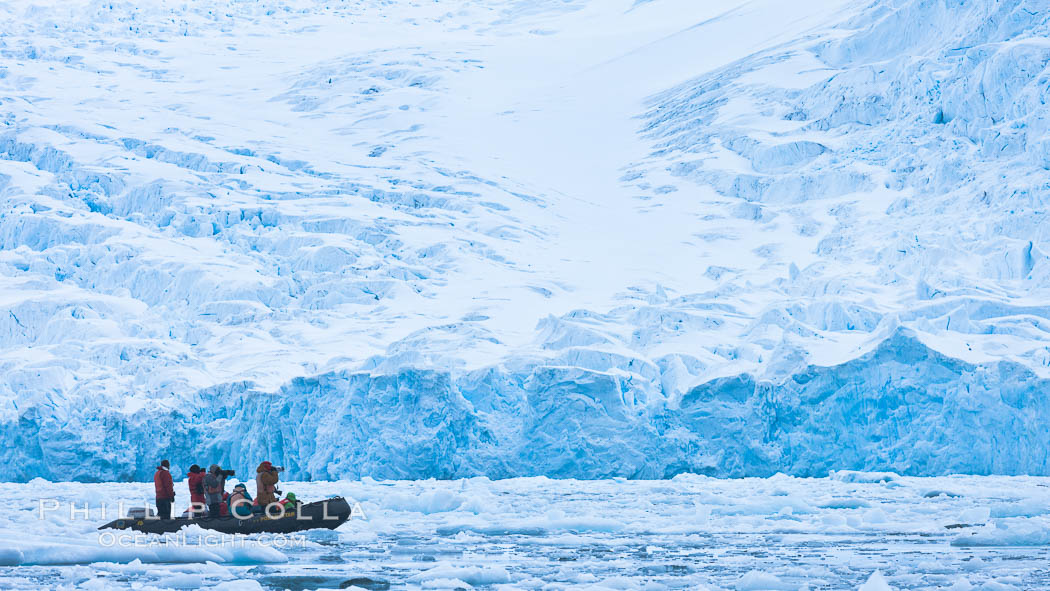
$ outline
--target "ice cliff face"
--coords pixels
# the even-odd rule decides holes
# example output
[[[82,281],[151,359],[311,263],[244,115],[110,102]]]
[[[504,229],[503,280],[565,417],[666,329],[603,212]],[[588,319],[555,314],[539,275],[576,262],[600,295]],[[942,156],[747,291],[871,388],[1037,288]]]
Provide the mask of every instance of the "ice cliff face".
[[[304,478],[469,476],[664,477],[687,471],[715,475],[824,474],[831,469],[885,469],[911,473],[1049,473],[1050,320],[1047,202],[1050,3],[887,1],[856,8],[829,0],[798,8],[765,1],[738,6],[657,0],[643,3],[285,3],[195,2],[149,6],[104,2],[0,7],[12,25],[0,38],[0,383],[1,479],[143,479],[162,455],[181,465],[217,461],[244,471],[266,457]]]
[[[127,415],[107,409],[77,409],[64,417],[71,429],[56,432],[53,417],[34,409],[3,428],[5,440],[13,443],[22,462],[10,468],[10,478],[22,479],[41,474],[82,479],[148,477],[149,468],[127,463],[159,447],[186,464],[211,458],[250,474],[244,458],[269,457],[302,478],[508,476],[524,474],[600,477],[661,478],[684,472],[729,476],[752,476],[788,472],[801,475],[823,475],[842,466],[887,468],[898,472],[1047,473],[1050,469],[1045,435],[1050,406],[1042,394],[1050,383],[1014,362],[981,367],[940,355],[910,336],[897,333],[869,353],[838,366],[809,366],[780,382],[759,380],[748,374],[715,379],[692,388],[671,401],[646,401],[658,392],[650,383],[636,384],[634,377],[569,367],[535,366],[512,371],[483,368],[454,377],[435,370],[406,369],[390,376],[340,372],[293,380],[275,393],[261,392],[242,381],[197,392],[184,411]]]

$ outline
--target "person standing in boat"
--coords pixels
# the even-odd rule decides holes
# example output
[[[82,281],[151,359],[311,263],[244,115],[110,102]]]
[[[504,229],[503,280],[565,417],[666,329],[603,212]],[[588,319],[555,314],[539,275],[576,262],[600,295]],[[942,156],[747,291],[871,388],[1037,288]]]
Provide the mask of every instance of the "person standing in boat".
[[[198,465],[194,463],[189,470],[187,481],[190,492],[191,505],[189,511],[191,516],[202,514],[206,509],[205,494],[203,482],[205,474],[204,470]]]
[[[162,460],[155,473],[154,480],[158,513],[160,519],[168,520],[171,519],[172,507],[175,497],[173,482],[170,472],[170,463],[168,459]]]
[[[279,470],[272,465],[270,461],[263,461],[257,468],[257,472],[256,481],[257,485],[256,504],[260,506],[265,510],[268,505],[277,501],[275,494],[276,490],[276,485],[279,479],[278,474]]]
[[[208,506],[210,518],[216,518],[220,517],[223,500],[226,475],[224,471],[216,464],[212,464],[209,469],[203,480],[205,500]]]

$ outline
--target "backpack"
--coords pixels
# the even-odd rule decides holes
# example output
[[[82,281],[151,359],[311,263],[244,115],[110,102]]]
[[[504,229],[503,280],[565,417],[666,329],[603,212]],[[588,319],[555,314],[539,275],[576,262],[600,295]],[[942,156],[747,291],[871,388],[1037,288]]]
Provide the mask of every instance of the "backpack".
[[[214,475],[210,473],[204,477],[204,492],[210,495],[217,495],[222,491],[221,480]]]

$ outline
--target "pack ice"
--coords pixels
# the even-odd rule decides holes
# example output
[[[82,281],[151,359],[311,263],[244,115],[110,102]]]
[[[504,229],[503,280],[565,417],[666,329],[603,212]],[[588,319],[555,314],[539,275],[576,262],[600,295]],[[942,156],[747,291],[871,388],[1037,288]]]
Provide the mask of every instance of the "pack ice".
[[[832,468],[917,474],[1050,474],[1050,325],[1047,202],[1050,161],[1050,4],[1044,1],[812,1],[585,0],[396,2],[35,0],[0,5],[0,409],[0,480],[145,480],[162,455],[183,467],[212,460],[243,471],[266,457],[300,479],[548,476],[576,478],[771,475],[825,476]]]

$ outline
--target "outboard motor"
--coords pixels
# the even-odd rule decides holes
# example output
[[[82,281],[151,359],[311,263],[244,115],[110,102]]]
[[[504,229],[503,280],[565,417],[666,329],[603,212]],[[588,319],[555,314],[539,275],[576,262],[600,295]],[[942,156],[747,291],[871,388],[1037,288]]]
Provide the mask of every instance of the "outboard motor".
[[[134,508],[129,508],[126,517],[132,519],[144,519],[157,517],[158,514],[154,511],[152,507],[136,507]]]

